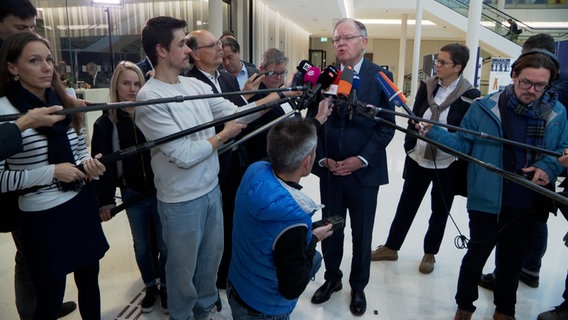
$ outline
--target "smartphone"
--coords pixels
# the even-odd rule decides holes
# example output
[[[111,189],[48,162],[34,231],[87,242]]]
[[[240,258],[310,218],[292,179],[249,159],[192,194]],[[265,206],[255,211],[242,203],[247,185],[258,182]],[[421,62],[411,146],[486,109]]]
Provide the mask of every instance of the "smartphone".
[[[262,75],[270,76],[275,72],[271,70],[272,71],[267,71],[260,73],[257,75],[256,76],[253,81],[254,81],[259,77]]]

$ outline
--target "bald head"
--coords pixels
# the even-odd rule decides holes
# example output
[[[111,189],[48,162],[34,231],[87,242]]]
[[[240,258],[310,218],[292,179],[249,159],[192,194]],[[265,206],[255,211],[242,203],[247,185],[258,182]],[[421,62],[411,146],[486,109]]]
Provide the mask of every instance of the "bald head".
[[[222,64],[222,60],[223,54],[221,42],[210,32],[206,30],[197,30],[189,33],[186,37],[186,44],[192,51],[190,54],[192,63],[200,69],[214,75],[216,69]]]

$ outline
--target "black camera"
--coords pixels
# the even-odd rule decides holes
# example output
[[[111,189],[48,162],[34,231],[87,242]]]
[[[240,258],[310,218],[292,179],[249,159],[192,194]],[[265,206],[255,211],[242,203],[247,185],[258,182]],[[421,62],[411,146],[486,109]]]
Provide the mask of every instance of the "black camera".
[[[345,223],[344,219],[339,216],[333,216],[326,218],[312,223],[312,229],[327,225],[327,224],[331,224],[333,225],[332,230],[336,230],[344,227]]]

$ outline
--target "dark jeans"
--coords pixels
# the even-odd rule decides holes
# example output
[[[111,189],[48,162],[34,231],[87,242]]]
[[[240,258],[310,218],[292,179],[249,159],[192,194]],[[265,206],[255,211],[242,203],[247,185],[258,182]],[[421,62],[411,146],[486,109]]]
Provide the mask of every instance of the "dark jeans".
[[[526,255],[536,227],[537,217],[535,213],[526,210],[504,207],[501,211],[497,220],[497,215],[472,211],[469,214],[470,239],[468,249],[462,261],[459,275],[457,292],[455,298],[459,308],[471,312],[476,311],[473,303],[478,297],[478,283],[484,265],[494,246],[496,246],[496,287],[494,291],[494,303],[496,307],[496,311],[510,316],[514,316],[519,275],[523,260]]]
[[[427,231],[425,235],[423,247],[424,253],[431,254],[437,254],[439,250],[443,237],[448,215],[452,205],[454,197],[454,191],[455,171],[452,166],[445,169],[429,169],[421,167],[414,160],[407,156],[405,164],[405,180],[395,216],[391,225],[385,246],[394,250],[400,250],[402,245],[416,215],[422,201],[431,182],[432,183],[431,198],[431,213]]]
[[[78,299],[81,318],[85,320],[101,320],[100,299],[100,293],[98,284],[99,262],[97,261],[89,265],[78,268],[74,271],[74,277],[78,292]],[[33,320],[55,320],[62,304],[66,285],[66,276],[60,279],[43,283],[35,283],[37,302],[36,311]]]

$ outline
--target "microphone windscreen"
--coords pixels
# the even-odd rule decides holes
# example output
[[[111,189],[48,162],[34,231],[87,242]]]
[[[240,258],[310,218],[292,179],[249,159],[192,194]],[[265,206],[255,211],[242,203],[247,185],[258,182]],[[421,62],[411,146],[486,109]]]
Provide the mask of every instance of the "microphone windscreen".
[[[340,70],[337,71],[337,75],[336,77],[332,83],[333,84],[338,85],[342,74],[342,71]]]
[[[309,70],[313,65],[307,60],[303,60],[299,62],[296,68],[297,70],[303,74]]]
[[[336,68],[330,65],[323,70],[317,81],[317,83],[321,85],[321,88],[328,88],[333,82],[337,77],[338,72]]]
[[[294,86],[303,86],[305,82],[304,80],[304,76],[307,71],[312,67],[312,65],[309,61],[305,60],[301,60],[298,64],[296,68],[297,72],[294,74],[291,85]]]
[[[359,90],[361,84],[360,77],[359,78],[358,73],[355,72],[353,78],[352,85],[352,89],[355,90]]]
[[[339,83],[342,72],[341,70],[337,70],[337,75],[330,86],[325,90],[326,91],[321,92],[327,95],[331,95],[336,96],[337,94],[338,85]]]
[[[313,66],[309,68],[304,76],[304,82],[306,83],[310,83],[312,86],[316,84],[320,76],[321,72],[321,71],[318,67],[314,66]]]
[[[338,91],[337,93],[338,97],[341,96],[348,97],[351,91],[353,82],[354,72],[353,68],[349,65],[348,65],[344,67],[338,86]]]
[[[399,107],[406,103],[406,97],[402,93],[402,91],[398,89],[394,83],[381,71],[375,76],[375,77],[387,95],[389,100]]]

